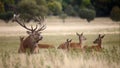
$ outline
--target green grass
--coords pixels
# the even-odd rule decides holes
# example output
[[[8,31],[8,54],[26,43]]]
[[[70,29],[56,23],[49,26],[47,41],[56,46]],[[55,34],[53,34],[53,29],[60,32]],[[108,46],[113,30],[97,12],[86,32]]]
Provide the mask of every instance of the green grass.
[[[105,48],[105,50],[101,52],[94,52],[96,51],[91,52],[87,52],[73,51],[67,52],[62,50],[54,49],[49,49],[43,50],[45,49],[40,50],[39,54],[28,55],[26,54],[18,54],[17,52],[19,45],[19,37],[14,36],[10,37],[6,37],[4,36],[0,37],[0,64],[1,68],[119,68],[120,66],[120,34],[107,34],[103,39],[103,48]],[[54,45],[56,48],[60,45],[58,44],[65,42],[67,38],[71,39],[74,41],[72,42],[77,42],[78,40],[77,36],[71,35],[62,35],[56,36],[58,35],[52,36],[54,35],[49,36],[47,35],[42,36],[44,37],[42,41],[38,42],[41,43],[45,43]],[[98,35],[94,34],[96,35],[85,35],[87,39],[85,43],[85,45],[86,45],[90,46],[94,44],[92,43],[94,40]]]

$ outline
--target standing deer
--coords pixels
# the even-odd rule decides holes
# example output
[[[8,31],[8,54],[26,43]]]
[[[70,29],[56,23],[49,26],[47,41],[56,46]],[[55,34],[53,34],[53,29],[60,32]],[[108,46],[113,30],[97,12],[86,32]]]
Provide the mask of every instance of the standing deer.
[[[82,44],[85,39],[86,41],[86,37],[82,34],[84,33],[78,34],[80,33],[76,33],[77,37],[78,35],[79,42],[77,43],[78,42],[74,42],[70,43],[70,48],[77,49],[81,49],[83,47],[80,47],[84,44]]]
[[[28,30],[27,33],[29,36],[28,36],[22,41],[23,49],[26,50],[22,52],[26,52],[28,48],[29,49],[30,53],[34,53],[39,52],[35,50],[38,50],[38,43],[41,39],[42,40],[43,37],[41,35],[41,31],[42,31],[46,28],[45,25],[40,25],[42,19],[43,20],[42,18],[38,18],[40,19],[39,22],[39,26],[40,26],[39,29],[37,24],[35,28],[32,27],[34,26],[31,26],[31,28],[26,27],[26,25],[25,24],[21,22],[19,16],[21,15],[18,15],[14,14],[13,21],[17,22],[19,25]],[[22,49],[21,48],[21,50],[22,50]]]
[[[58,49],[67,49],[69,51],[71,41],[73,40],[71,39],[72,40],[68,39],[67,38],[66,42],[63,43],[59,45]]]
[[[96,51],[100,51],[102,48],[102,39],[103,39],[105,35],[103,35],[99,34],[97,38],[97,39],[94,40],[93,43],[98,45],[89,46],[88,48],[88,46],[84,46],[84,49],[91,49]]]

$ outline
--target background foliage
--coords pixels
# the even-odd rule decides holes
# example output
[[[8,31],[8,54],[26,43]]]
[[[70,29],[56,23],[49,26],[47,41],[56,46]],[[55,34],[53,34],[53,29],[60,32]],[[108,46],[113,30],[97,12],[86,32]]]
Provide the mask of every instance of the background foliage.
[[[0,0],[0,19],[2,19],[6,21],[8,21],[12,17],[11,15],[16,12],[21,14],[23,15],[23,19],[31,19],[31,17],[36,16],[47,16],[45,15],[49,16],[53,15],[54,16],[58,16],[62,14],[60,13],[64,13],[68,16],[78,17],[83,18],[83,15],[82,17],[81,15],[82,11],[80,10],[84,10],[85,12],[89,12],[91,13],[87,13],[85,17],[84,15],[84,18],[88,20],[88,17],[91,17],[90,20],[94,19],[96,17],[111,17],[111,19],[116,21],[120,21],[119,9],[120,7],[120,0]],[[114,7],[117,6],[117,8]],[[85,10],[86,8],[87,10],[87,11]],[[92,9],[92,13],[91,11]]]

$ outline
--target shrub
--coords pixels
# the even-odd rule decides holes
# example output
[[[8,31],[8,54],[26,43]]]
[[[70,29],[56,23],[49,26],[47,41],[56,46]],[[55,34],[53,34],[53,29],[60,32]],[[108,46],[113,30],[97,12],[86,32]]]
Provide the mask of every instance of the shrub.
[[[110,16],[112,20],[116,21],[120,21],[120,8],[117,6],[116,6],[112,8],[111,15]]]
[[[85,19],[87,19],[88,23],[89,22],[95,18],[96,14],[97,13],[93,10],[84,8],[82,9],[80,9],[79,13],[79,17]]]
[[[7,22],[13,17],[13,12],[11,11],[9,11],[5,13],[0,13],[0,19],[1,19]]]
[[[18,10],[16,11],[20,14],[20,18],[23,20],[25,21],[23,22],[30,22],[30,20],[35,20],[35,17],[37,17],[41,16],[43,19],[44,15],[45,17],[47,13],[47,9],[45,5],[43,4],[42,6],[39,2],[38,4],[38,0],[37,1],[33,0],[21,0],[18,5]]]

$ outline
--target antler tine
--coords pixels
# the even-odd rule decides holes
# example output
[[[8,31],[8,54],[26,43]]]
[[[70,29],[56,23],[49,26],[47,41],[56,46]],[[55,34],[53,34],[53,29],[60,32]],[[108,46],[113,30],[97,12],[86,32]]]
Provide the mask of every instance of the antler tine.
[[[38,27],[38,25],[36,25],[36,26],[33,30],[35,31]]]
[[[16,21],[17,23],[26,29],[31,31],[31,29],[27,28],[25,24],[23,23],[22,25],[17,19]]]
[[[31,30],[34,31],[32,24],[31,26]]]
[[[42,16],[38,17],[39,24],[40,24],[44,21],[45,17],[40,17]]]
[[[44,21],[44,17],[43,19],[40,15],[38,18],[39,23],[37,23],[41,26],[42,22]],[[42,27],[41,27],[36,31],[41,31],[45,29],[46,27],[45,23],[43,26],[42,24]]]
[[[42,24],[42,28],[41,26],[37,31],[41,31],[45,29],[46,27],[45,23],[43,26]]]
[[[27,28],[25,24],[20,22],[18,19],[20,15],[16,15],[15,13],[14,17],[15,21],[20,25],[26,29],[32,31],[31,29]]]

